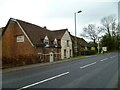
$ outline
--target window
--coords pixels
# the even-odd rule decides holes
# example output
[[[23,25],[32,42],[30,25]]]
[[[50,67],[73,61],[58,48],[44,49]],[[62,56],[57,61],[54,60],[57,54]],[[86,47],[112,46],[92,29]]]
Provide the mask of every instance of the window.
[[[55,37],[54,44],[56,48],[58,44],[57,42],[57,39]]]
[[[46,46],[44,47],[49,47],[49,40],[47,36],[44,38],[44,42]]]
[[[64,49],[64,56],[66,59],[66,49]]]
[[[87,46],[86,48],[85,46],[84,50],[88,50]]]
[[[46,39],[45,38],[44,42],[47,46],[49,43],[50,42]]]
[[[69,47],[69,40],[67,40],[67,47]]]
[[[70,48],[70,58],[72,56],[71,53],[72,53]]]
[[[54,57],[56,57],[56,55],[58,54],[54,53]]]
[[[16,37],[16,42],[24,42],[24,35],[20,35]]]

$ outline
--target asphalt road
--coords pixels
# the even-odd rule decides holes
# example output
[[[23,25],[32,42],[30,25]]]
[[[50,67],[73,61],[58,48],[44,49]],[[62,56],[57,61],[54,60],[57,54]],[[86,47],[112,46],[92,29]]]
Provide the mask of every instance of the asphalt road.
[[[31,88],[117,88],[118,86],[118,53],[107,53],[105,54],[96,56],[75,61],[62,63],[58,64],[51,65],[49,66],[41,67],[19,71],[7,73],[3,73],[3,78],[2,76],[3,82],[2,88],[15,88],[19,90]]]

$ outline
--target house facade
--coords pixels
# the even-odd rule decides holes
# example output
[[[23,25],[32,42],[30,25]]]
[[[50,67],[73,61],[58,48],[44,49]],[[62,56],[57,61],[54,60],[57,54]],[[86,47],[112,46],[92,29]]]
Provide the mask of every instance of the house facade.
[[[61,48],[62,46],[61,51],[61,59],[68,58],[72,57],[73,56],[72,45],[72,41],[70,36],[68,32],[67,30],[61,39]]]
[[[12,18],[10,18],[4,30],[3,29],[2,38],[2,56],[8,58],[16,58],[27,57],[29,58],[31,56],[35,57],[42,62],[53,62],[53,61],[62,59],[71,57],[73,56],[72,47],[72,43],[71,38],[69,34],[67,29],[57,30],[52,31],[30,23],[20,20]]]

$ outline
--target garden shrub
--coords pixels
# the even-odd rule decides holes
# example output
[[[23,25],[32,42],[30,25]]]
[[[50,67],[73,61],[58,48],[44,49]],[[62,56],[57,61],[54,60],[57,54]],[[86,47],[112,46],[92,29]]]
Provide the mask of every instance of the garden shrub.
[[[97,53],[97,51],[95,50],[83,50],[82,52],[81,50],[81,55],[93,55]]]

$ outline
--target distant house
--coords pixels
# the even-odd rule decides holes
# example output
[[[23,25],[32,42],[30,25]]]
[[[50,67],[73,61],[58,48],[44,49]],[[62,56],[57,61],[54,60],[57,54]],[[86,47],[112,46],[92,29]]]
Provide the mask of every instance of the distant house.
[[[72,43],[73,43],[73,55],[75,55],[76,53],[77,52],[77,55],[80,55],[82,50],[90,50],[91,47],[90,46],[83,38],[75,37],[75,36],[71,35]],[[77,40],[77,49],[75,48],[75,42]],[[77,51],[76,51],[77,50]]]
[[[12,18],[10,18],[3,32],[2,37],[2,49],[3,53],[2,55],[3,57],[12,58],[14,57],[17,58],[21,56],[33,56],[38,57],[41,62],[52,62],[56,60],[72,57],[73,55],[72,45],[72,41],[67,29],[57,30],[53,31],[49,30],[45,27],[42,28],[42,27],[36,25],[20,20]]]

